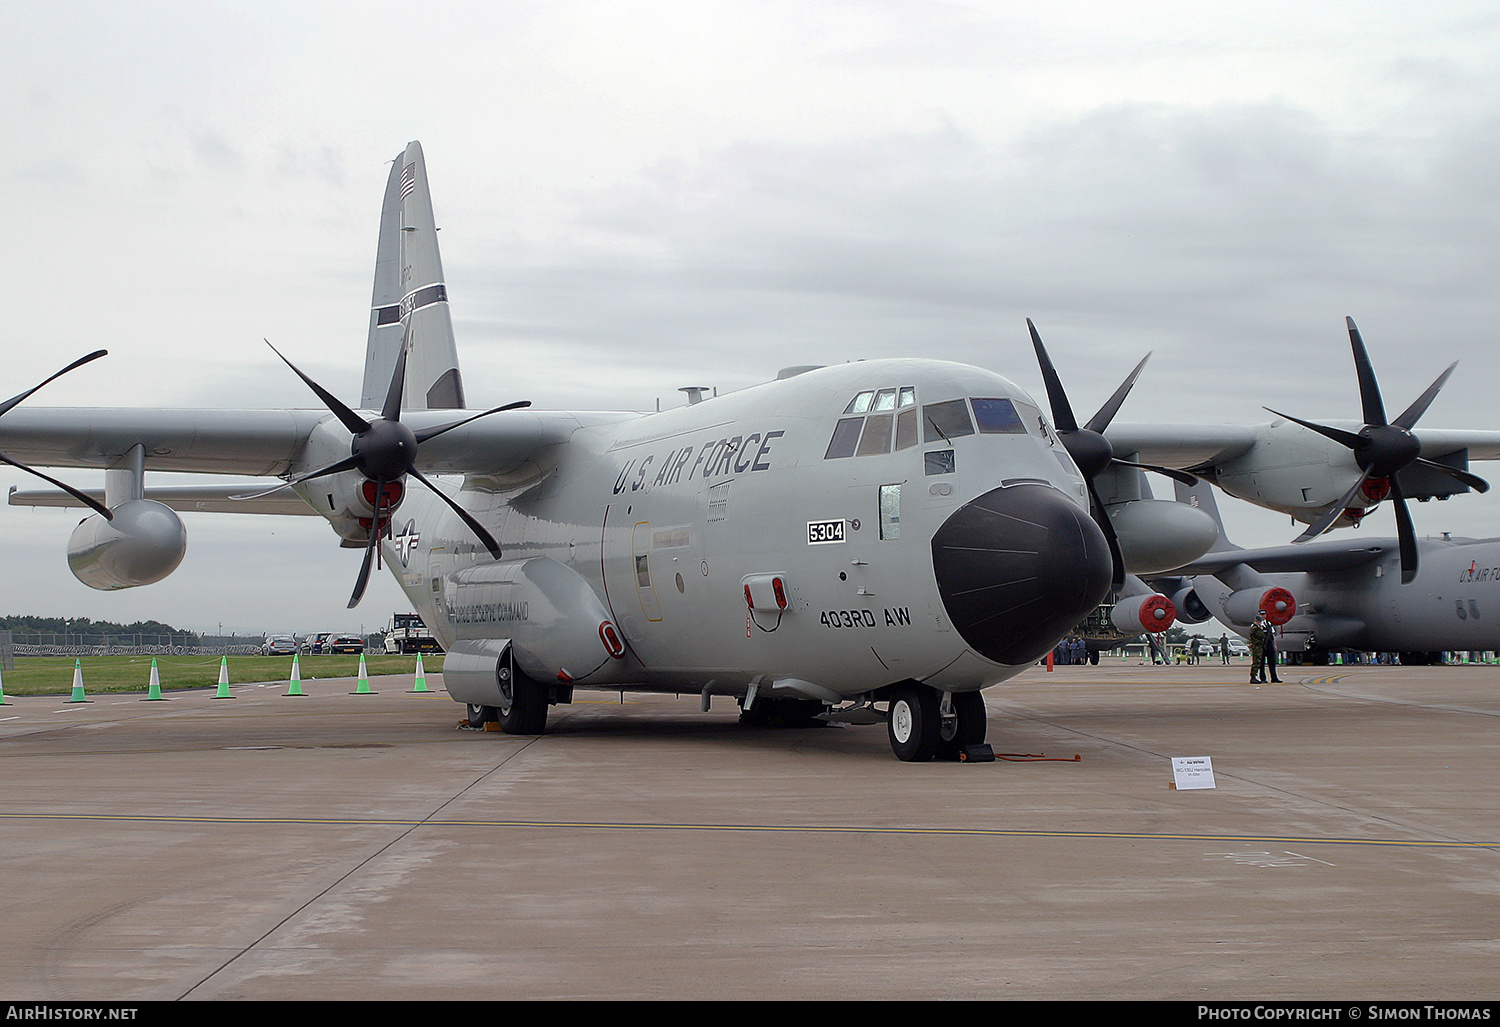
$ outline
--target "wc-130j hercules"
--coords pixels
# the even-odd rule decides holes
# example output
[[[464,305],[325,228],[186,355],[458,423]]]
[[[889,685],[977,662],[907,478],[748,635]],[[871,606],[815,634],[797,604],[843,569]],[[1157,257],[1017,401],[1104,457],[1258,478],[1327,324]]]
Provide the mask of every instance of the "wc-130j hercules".
[[[79,492],[12,494],[12,502],[92,506],[68,547],[73,573],[93,588],[125,588],[161,580],[179,564],[186,538],[175,509],[317,514],[328,519],[345,546],[365,551],[349,605],[356,605],[375,566],[386,564],[446,650],[444,685],[476,726],[495,720],[509,733],[542,733],[551,704],[571,702],[575,689],[639,690],[735,697],[746,716],[886,724],[894,754],[906,761],[985,755],[986,716],[981,691],[1028,668],[1132,571],[1185,564],[1211,544],[1213,529],[1182,532],[1180,505],[1117,502],[1109,513],[1071,454],[1104,429],[1119,401],[1084,428],[1052,422],[1022,388],[988,370],[930,359],[892,359],[786,370],[768,383],[653,414],[532,410],[519,401],[472,414],[466,409],[421,148],[414,142],[398,157],[385,190],[361,406],[352,409],[285,359],[325,405],[318,410],[15,409],[34,389],[0,407],[0,448],[13,466],[105,467],[103,495]],[[272,491],[225,487],[147,488],[146,469],[282,478]]]

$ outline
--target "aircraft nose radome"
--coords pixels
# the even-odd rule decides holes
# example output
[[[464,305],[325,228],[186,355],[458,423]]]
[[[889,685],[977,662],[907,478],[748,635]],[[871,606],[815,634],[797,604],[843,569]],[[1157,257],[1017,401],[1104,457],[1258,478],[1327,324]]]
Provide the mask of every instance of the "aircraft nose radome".
[[[1013,665],[1037,660],[1105,598],[1111,583],[1112,563],[1107,540],[1087,512],[1050,486],[1029,483],[994,489],[962,507],[939,528],[932,540],[934,568],[940,596],[957,631],[977,653],[996,662]]]

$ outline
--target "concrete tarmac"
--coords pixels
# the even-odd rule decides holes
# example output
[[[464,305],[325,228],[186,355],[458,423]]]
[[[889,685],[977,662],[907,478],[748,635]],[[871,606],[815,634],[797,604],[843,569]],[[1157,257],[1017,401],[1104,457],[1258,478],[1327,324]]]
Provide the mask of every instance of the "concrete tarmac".
[[[986,692],[994,750],[1023,757],[986,764],[902,764],[890,755],[884,727],[745,729],[728,699],[701,714],[698,699],[581,693],[574,706],[554,707],[547,735],[530,739],[460,728],[461,708],[441,693],[411,693],[412,678],[376,678],[365,696],[348,680],[303,681],[306,697],[287,697],[284,683],[174,694],[161,703],[138,696],[11,698],[0,710],[0,1000],[351,999],[849,999],[1496,1000],[1500,989],[1500,669],[1485,666],[1282,668],[1284,684],[1252,686],[1244,664],[1156,667],[1106,658],[1102,666],[1035,670]],[[1174,790],[1170,757],[1211,756],[1216,788]]]

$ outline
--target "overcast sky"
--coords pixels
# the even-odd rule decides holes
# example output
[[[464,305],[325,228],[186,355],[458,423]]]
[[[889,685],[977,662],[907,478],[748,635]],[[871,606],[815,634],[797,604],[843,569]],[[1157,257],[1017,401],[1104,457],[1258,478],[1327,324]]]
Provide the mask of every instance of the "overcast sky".
[[[1023,319],[1035,318],[1082,418],[1093,411],[1146,351],[1155,353],[1119,421],[1264,422],[1262,403],[1311,418],[1357,418],[1359,404],[1343,317],[1359,321],[1391,410],[1401,410],[1453,359],[1462,363],[1421,426],[1495,429],[1500,215],[1500,12],[1493,3],[1329,2],[756,2],[180,3],[10,2],[0,6],[0,125],[5,131],[5,396],[21,391],[96,346],[112,354],[39,392],[30,405],[312,406],[312,396],[265,347],[264,337],[350,403],[359,397],[378,215],[389,162],[411,138],[424,143],[469,404],[620,409],[679,403],[684,384],[740,389],[793,364],[921,354],[979,364],[1042,394]],[[162,622],[205,631],[374,629],[407,604],[388,575],[375,581],[358,611],[343,610],[359,563],[321,519],[188,514],[189,553],[176,575],[150,588],[99,594],[72,579],[64,552],[77,512],[1,507],[4,612]],[[1412,506],[1418,532],[1500,535],[1500,501],[1494,494]],[[1236,542],[1283,543],[1299,532],[1286,518],[1223,498]],[[1360,531],[1393,534],[1388,508]],[[6,472],[0,489],[41,483]]]

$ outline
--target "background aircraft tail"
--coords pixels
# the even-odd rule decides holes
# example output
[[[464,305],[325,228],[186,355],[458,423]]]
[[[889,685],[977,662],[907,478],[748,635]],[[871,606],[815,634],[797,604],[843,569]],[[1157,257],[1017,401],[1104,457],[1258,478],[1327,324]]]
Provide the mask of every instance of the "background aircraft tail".
[[[1200,477],[1195,484],[1190,486],[1175,482],[1175,497],[1177,501],[1197,508],[1211,516],[1217,527],[1217,538],[1207,554],[1223,553],[1242,549],[1227,539],[1222,518],[1213,491],[1213,487],[1209,481]]]
[[[462,409],[466,407],[421,144],[412,140],[394,162],[387,185],[381,216],[361,405],[365,409],[381,410],[404,337],[411,336],[403,399],[403,409]]]

